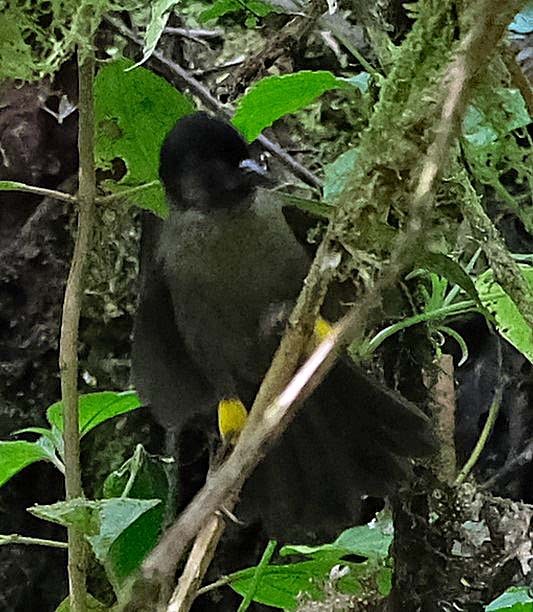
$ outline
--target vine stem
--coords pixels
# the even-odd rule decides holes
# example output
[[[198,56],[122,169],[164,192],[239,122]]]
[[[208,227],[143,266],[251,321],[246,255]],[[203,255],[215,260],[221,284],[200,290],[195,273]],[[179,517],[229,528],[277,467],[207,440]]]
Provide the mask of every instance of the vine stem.
[[[494,398],[491,404],[487,418],[479,438],[469,458],[457,476],[454,482],[455,487],[461,485],[466,479],[477,462],[491,434],[497,419],[501,404],[502,396],[502,390],[501,385],[497,390]]]
[[[93,88],[95,61],[92,46],[92,37],[88,36],[87,48],[78,48],[79,120],[78,137],[79,163],[79,187],[77,196],[79,207],[77,233],[71,265],[65,291],[61,329],[59,358],[62,398],[64,409],[64,425],[65,483],[67,501],[83,496],[81,480],[78,402],[78,344],[79,324],[83,291],[83,273],[92,233],[96,188],[94,156],[94,115]],[[71,612],[84,612],[86,608],[86,547],[82,532],[74,525],[68,528],[68,554],[69,600]]]

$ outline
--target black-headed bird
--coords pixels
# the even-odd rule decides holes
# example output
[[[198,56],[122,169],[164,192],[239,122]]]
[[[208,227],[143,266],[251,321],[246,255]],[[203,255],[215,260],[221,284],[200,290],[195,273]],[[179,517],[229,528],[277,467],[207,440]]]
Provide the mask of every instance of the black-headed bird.
[[[256,197],[256,187],[265,169],[250,157],[249,145],[231,125],[203,112],[181,118],[162,144],[159,173],[171,209],[166,221],[148,215],[143,223],[140,300],[134,329],[133,376],[139,395],[160,423],[180,436],[186,430],[203,427],[215,436],[217,417],[223,438],[236,436],[246,417],[244,406],[250,407],[280,340],[280,332],[301,289],[310,264],[309,255],[292,232],[275,198]],[[259,521],[268,537],[301,542],[331,536],[354,523],[362,494],[382,495],[392,492],[409,475],[411,458],[431,453],[432,441],[428,419],[416,406],[367,376],[345,356],[340,360],[299,411],[297,416],[245,485],[235,514],[248,524]],[[184,464],[188,459],[178,453]]]

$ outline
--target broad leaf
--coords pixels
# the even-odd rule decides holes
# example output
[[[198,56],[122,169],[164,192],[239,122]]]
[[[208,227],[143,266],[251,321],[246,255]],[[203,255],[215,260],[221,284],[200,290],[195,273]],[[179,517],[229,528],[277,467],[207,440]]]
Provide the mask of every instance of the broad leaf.
[[[382,519],[361,527],[356,527],[345,531],[332,543],[314,547],[294,545],[284,547],[281,551],[281,556],[294,555],[304,555],[312,558],[299,562],[282,565],[270,565],[263,569],[254,596],[254,600],[269,605],[291,611],[296,608],[299,596],[304,593],[314,599],[320,599],[323,595],[323,586],[338,566],[346,568],[347,573],[335,583],[339,592],[355,594],[362,593],[369,583],[385,597],[391,590],[391,570],[387,563],[388,549],[392,539],[392,527],[390,519]],[[230,586],[244,596],[252,588],[256,568],[249,568],[230,575]],[[361,563],[343,560],[348,555],[366,556],[368,560]]]
[[[521,352],[533,364],[533,330],[525,320],[512,300],[495,281],[492,269],[479,276],[475,284],[482,303],[490,313],[494,315],[499,333]],[[521,271],[528,283],[531,295],[533,295],[533,266],[520,266]]]
[[[38,461],[49,459],[49,453],[43,448],[39,444],[25,441],[0,441],[0,486],[4,485],[7,481],[23,469],[28,466]]]
[[[125,496],[137,499],[160,499],[162,503],[145,512],[119,536],[110,548],[106,566],[114,584],[120,586],[125,578],[138,568],[147,554],[156,544],[161,531],[165,516],[169,493],[169,481],[167,473],[168,465],[158,457],[146,453],[142,446],[138,445],[133,456],[124,463],[120,468],[109,475],[104,484],[104,497],[111,497]]]
[[[304,108],[325,92],[337,88],[349,88],[353,87],[345,80],[336,77],[329,71],[302,71],[291,74],[266,77],[254,85],[246,94],[239,99],[232,122],[248,141],[254,140],[265,128],[270,126],[279,118],[289,113],[293,113]]]
[[[485,612],[507,611],[508,612],[533,612],[533,597],[531,591],[528,587],[511,587],[487,606],[485,608]]]
[[[132,411],[142,406],[135,392],[131,391],[121,392],[111,392],[108,391],[82,395],[79,396],[79,417],[80,435],[83,436],[99,424],[114,417]],[[63,403],[60,401],[50,406],[47,411],[47,418],[51,425],[55,426],[61,433],[63,430]]]
[[[107,181],[105,186],[114,191],[144,185],[158,180],[159,151],[164,138],[178,119],[195,111],[192,103],[164,79],[141,67],[126,72],[133,64],[126,60],[119,60],[101,68],[95,80],[96,160],[100,168],[111,170],[116,159],[122,159],[126,166],[126,173],[119,182]],[[135,203],[164,216],[167,208],[162,187],[158,184],[137,193],[134,198]]]
[[[27,510],[39,518],[60,524],[67,527],[73,525],[79,528],[91,545],[98,560],[105,564],[111,547],[121,534],[141,516],[155,506],[160,504],[160,500],[143,500],[124,498],[116,498],[105,500],[86,500],[81,498],[48,505],[36,505]]]

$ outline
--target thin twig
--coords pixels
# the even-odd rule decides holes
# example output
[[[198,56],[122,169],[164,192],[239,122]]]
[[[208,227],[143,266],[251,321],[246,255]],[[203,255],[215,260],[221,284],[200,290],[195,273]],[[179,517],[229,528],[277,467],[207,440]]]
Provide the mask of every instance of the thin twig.
[[[55,548],[67,549],[69,543],[52,540],[37,538],[15,534],[0,534],[0,545],[10,545],[14,544],[29,545],[37,545]]]
[[[220,29],[208,30],[210,29],[193,29],[174,27],[169,27],[164,28],[164,33],[166,34],[179,36],[195,40],[198,39],[212,39],[221,38],[225,32]]]
[[[218,514],[214,514],[195,540],[193,547],[190,553],[185,567],[180,578],[167,608],[167,612],[188,612],[192,604],[198,593],[198,588],[208,567],[212,560],[220,537],[224,529],[224,519]]]
[[[5,191],[12,191],[23,192],[47,197],[66,202],[71,204],[76,203],[77,199],[76,196],[55,190],[40,187],[14,181],[0,181],[0,190]]]
[[[144,184],[129,188],[104,196],[97,196],[95,199],[95,203],[99,205],[108,205],[128,198],[132,195],[136,194],[139,192],[146,190],[159,184],[159,180],[155,180]]]
[[[221,587],[230,584],[232,581],[232,576],[223,576],[214,582],[199,588],[197,592],[197,596],[199,596]]]
[[[93,92],[94,70],[94,54],[91,50],[92,40],[88,40],[86,48],[78,50],[79,120],[78,134],[79,165],[79,182],[78,199],[79,205],[78,230],[72,260],[65,291],[61,327],[59,357],[62,397],[64,409],[64,443],[66,500],[82,497],[80,461],[78,401],[78,340],[79,324],[83,291],[83,276],[86,258],[91,239],[93,223],[96,186],[94,156],[94,109]],[[85,567],[85,541],[79,527],[71,526],[68,530],[69,607],[72,612],[84,612],[86,606]]]
[[[165,57],[161,52],[156,50],[151,57],[167,68],[173,76],[186,83],[191,90],[202,102],[208,108],[230,119],[233,112],[231,106],[224,107],[211,93],[206,87],[178,64]],[[294,175],[312,187],[321,188],[321,182],[316,176],[291,156],[277,143],[261,135],[258,140],[262,146],[289,168]],[[141,39],[121,22],[114,18],[106,15],[105,20],[125,37],[142,48],[143,44]]]

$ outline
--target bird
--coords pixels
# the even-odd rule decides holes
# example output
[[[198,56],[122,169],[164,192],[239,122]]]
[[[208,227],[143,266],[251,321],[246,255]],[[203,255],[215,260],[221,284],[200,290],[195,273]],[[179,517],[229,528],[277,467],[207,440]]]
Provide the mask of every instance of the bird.
[[[133,381],[142,402],[149,406],[156,420],[175,436],[176,456],[184,474],[194,461],[206,461],[199,431],[210,443],[219,437],[216,412],[222,401],[234,400],[249,409],[277,348],[284,325],[300,291],[312,260],[289,226],[278,201],[265,190],[258,190],[268,172],[259,160],[252,159],[250,147],[237,129],[225,120],[201,111],[180,118],[161,145],[159,173],[170,209],[166,220],[146,212],[142,226],[139,301],[134,326],[132,354]],[[368,375],[345,354],[303,405],[294,419],[245,484],[235,511],[240,522],[258,525],[268,538],[304,543],[330,537],[355,524],[363,495],[390,495],[410,477],[412,458],[430,456],[434,448],[430,421],[421,409]],[[237,422],[243,420],[239,408]]]

